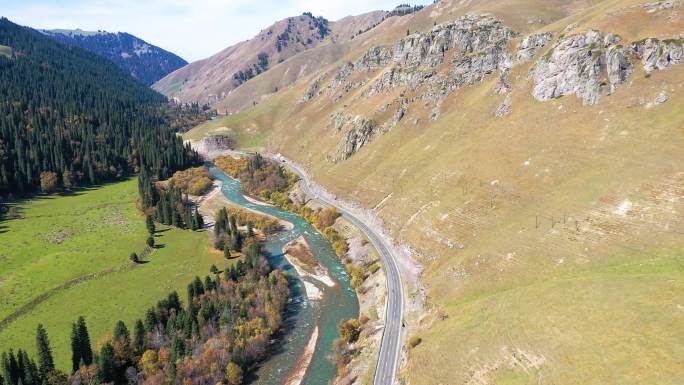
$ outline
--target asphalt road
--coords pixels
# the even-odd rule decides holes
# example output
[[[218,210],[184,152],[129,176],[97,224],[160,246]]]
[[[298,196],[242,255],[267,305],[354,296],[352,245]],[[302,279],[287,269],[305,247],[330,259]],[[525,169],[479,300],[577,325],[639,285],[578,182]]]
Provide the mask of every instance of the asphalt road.
[[[280,160],[287,165],[301,178],[300,185],[304,193],[327,205],[336,207],[340,214],[364,232],[378,252],[383,263],[387,279],[388,296],[386,306],[386,318],[376,370],[374,381],[374,385],[394,385],[400,353],[403,316],[404,294],[400,275],[392,247],[368,225],[350,213],[336,201],[327,199],[315,193],[310,187],[310,181],[306,179],[306,174],[296,165],[281,157]]]

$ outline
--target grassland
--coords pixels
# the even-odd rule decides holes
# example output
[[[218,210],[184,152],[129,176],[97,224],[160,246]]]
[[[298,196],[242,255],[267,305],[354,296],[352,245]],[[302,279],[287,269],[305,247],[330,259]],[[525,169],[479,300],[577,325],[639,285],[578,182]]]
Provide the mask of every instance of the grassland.
[[[265,144],[265,140],[269,133],[269,129],[263,129],[264,125],[255,125],[251,124],[256,117],[268,115],[257,109],[247,113],[230,115],[206,122],[194,128],[183,135],[184,140],[195,140],[214,135],[230,136],[236,141],[236,145],[245,150],[259,150],[264,148]]]
[[[0,351],[20,347],[33,351],[35,326],[40,322],[44,324],[51,338],[58,366],[66,369],[70,360],[69,343],[70,324],[80,315],[85,315],[94,343],[111,331],[117,319],[123,319],[130,327],[135,319],[143,316],[145,309],[174,289],[184,297],[186,284],[196,275],[206,274],[211,264],[221,265],[221,257],[207,253],[207,233],[160,227],[156,236],[157,247],[145,259],[147,263],[133,266],[128,258],[131,252],[143,253],[147,236],[143,218],[136,209],[137,187],[135,179],[94,188],[81,190],[65,196],[37,197],[29,201],[14,202],[22,218],[0,222],[3,244],[0,253],[0,319],[13,319],[0,328]]]

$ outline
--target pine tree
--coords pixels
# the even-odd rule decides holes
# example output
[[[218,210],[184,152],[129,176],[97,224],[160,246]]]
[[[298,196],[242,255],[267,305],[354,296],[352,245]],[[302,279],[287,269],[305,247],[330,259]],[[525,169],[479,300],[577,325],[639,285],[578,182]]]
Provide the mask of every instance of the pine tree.
[[[230,234],[234,237],[239,233],[237,223],[236,218],[233,214],[229,219],[230,223]]]
[[[47,333],[42,324],[39,324],[37,328],[36,341],[36,347],[38,355],[40,375],[43,380],[47,380],[47,374],[54,370],[54,361]]]
[[[119,339],[127,341],[130,341],[130,334],[124,322],[120,320],[115,324],[114,334],[113,332],[114,339]]]
[[[86,366],[93,364],[93,354],[89,334],[87,328],[85,319],[82,315],[77,321],[78,331],[78,339],[80,343],[80,349],[82,361]]]
[[[204,223],[203,216],[200,214],[198,210],[196,210],[195,213],[196,221],[197,225],[197,229],[203,229],[204,227]]]
[[[100,351],[99,357],[99,361],[98,365],[100,382],[103,383],[108,383],[114,381],[115,369],[115,354],[113,346],[107,341]]]
[[[146,339],[145,329],[142,321],[139,318],[136,322],[134,332],[134,348],[136,354],[141,355],[144,351],[146,347],[145,339]]]
[[[81,350],[81,342],[79,338],[78,327],[76,323],[73,323],[72,326],[71,339],[72,361],[72,373],[76,372],[79,369],[83,354]]]

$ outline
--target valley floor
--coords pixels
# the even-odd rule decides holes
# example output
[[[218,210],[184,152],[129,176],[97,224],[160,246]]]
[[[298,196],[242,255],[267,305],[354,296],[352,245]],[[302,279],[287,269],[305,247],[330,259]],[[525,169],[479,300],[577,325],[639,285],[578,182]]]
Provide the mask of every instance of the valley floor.
[[[184,300],[186,285],[197,275],[205,275],[213,263],[220,267],[222,256],[209,253],[206,233],[181,230],[162,226],[157,227],[156,248],[146,251],[147,232],[144,218],[135,207],[137,196],[137,182],[132,179],[95,188],[79,190],[69,195],[59,196],[39,196],[29,201],[15,202],[20,218],[0,222],[3,246],[0,255],[0,350],[24,348],[32,354],[35,347],[35,330],[38,323],[43,323],[50,337],[59,369],[68,369],[70,353],[69,337],[72,323],[82,314],[86,319],[94,346],[98,346],[101,338],[111,332],[117,320],[122,319],[131,328],[136,319],[142,317],[146,309],[175,289]],[[128,259],[132,251],[142,256],[145,263],[134,266]]]

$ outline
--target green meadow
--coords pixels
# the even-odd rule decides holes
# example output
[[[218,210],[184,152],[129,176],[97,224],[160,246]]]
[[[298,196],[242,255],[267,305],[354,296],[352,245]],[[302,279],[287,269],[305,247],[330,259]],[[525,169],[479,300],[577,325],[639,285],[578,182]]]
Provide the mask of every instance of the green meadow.
[[[137,184],[134,179],[125,181],[94,188],[80,190],[68,195],[40,196],[30,200],[12,203],[19,213],[19,218],[0,221],[0,351],[23,348],[33,353],[35,346],[35,330],[38,323],[44,324],[50,337],[58,368],[68,369],[70,357],[69,338],[72,323],[82,314],[86,319],[95,349],[111,330],[118,319],[124,320],[131,330],[135,320],[144,316],[145,310],[174,289],[185,298],[186,286],[195,275],[205,276],[213,263],[219,266],[223,263],[221,256],[208,253],[207,233],[157,226],[156,247],[148,253],[144,252],[147,235],[144,218],[136,208]],[[132,264],[128,257],[133,252],[145,255],[143,264]]]

